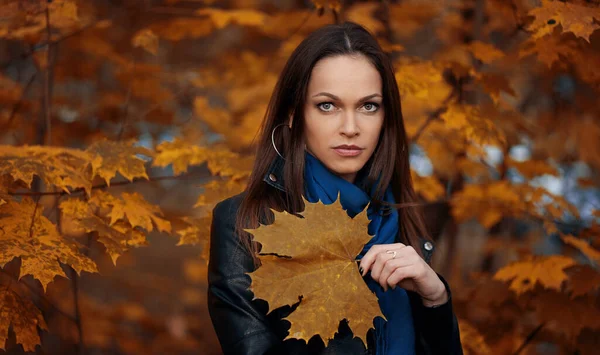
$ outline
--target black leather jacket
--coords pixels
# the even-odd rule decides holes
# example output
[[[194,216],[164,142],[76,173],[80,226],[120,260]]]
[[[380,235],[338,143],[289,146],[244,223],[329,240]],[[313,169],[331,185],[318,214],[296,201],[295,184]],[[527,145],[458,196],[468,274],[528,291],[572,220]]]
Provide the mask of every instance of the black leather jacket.
[[[361,354],[375,354],[374,333],[372,328],[367,335],[367,348],[359,338],[354,338],[352,333],[346,322],[342,321],[334,339],[327,346],[319,336],[315,336],[307,342],[295,339],[282,340],[288,335],[290,323],[285,319],[298,305],[286,306],[270,311],[266,302],[259,299],[253,300],[253,294],[249,289],[251,279],[247,273],[254,271],[253,259],[234,232],[236,214],[243,197],[243,193],[219,202],[214,209],[211,228],[210,255],[208,270],[208,306],[211,319],[223,351],[226,354]],[[408,291],[412,309],[415,331],[416,355],[454,355],[463,354],[457,320],[453,310],[450,289],[446,281],[440,276],[448,292],[449,300],[446,304],[433,308],[424,307],[418,294]],[[269,173],[264,178],[265,182],[276,188],[284,191],[283,172],[283,160],[279,157],[271,166]],[[428,263],[433,250],[432,244],[424,240],[420,245]]]

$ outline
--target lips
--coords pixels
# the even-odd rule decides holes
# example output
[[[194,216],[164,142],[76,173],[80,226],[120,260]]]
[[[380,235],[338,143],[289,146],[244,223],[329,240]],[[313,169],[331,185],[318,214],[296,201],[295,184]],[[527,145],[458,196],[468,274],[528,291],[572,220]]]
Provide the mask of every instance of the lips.
[[[336,153],[341,156],[346,157],[352,157],[357,156],[362,153],[362,152],[364,148],[359,147],[355,145],[340,145],[333,148]]]

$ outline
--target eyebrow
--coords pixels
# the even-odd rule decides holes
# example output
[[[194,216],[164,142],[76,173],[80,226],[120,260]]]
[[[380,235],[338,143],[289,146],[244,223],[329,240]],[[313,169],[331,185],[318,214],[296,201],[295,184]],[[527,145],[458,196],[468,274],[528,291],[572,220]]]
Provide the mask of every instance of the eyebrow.
[[[321,92],[317,94],[312,96],[313,97],[322,96],[326,96],[338,101],[341,101],[340,98],[335,95],[332,94],[327,92]],[[374,97],[378,97],[377,96],[381,97],[383,96],[377,93],[376,93],[364,97],[359,100],[359,102],[365,101]]]

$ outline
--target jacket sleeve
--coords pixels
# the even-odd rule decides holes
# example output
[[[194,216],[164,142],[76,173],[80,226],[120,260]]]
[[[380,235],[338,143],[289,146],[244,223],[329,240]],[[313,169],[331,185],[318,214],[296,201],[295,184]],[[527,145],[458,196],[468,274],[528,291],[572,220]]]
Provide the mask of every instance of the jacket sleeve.
[[[216,205],[213,211],[210,238],[210,254],[208,270],[208,309],[215,330],[224,354],[263,354],[281,342],[271,328],[266,315],[268,309],[266,303],[259,300],[253,300],[253,293],[248,289],[252,280],[246,273],[255,270],[252,257],[247,249],[242,245],[234,231],[235,217],[237,210],[237,204],[226,200]]]
[[[442,305],[435,307],[427,307],[423,305],[421,298],[416,292],[409,292],[410,300],[413,312],[413,318],[415,330],[417,351],[418,354],[437,355],[463,355],[458,322],[452,306],[452,297],[450,288],[447,282],[442,276],[438,274],[445,287],[448,294],[448,301]]]

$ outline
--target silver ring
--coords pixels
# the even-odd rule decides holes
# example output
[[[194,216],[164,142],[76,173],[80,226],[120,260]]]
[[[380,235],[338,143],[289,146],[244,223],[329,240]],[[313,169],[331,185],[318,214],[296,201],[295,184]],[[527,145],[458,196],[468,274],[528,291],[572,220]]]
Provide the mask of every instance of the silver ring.
[[[392,254],[392,259],[395,259],[397,252],[394,250],[395,251],[389,250],[385,252],[388,254]]]

